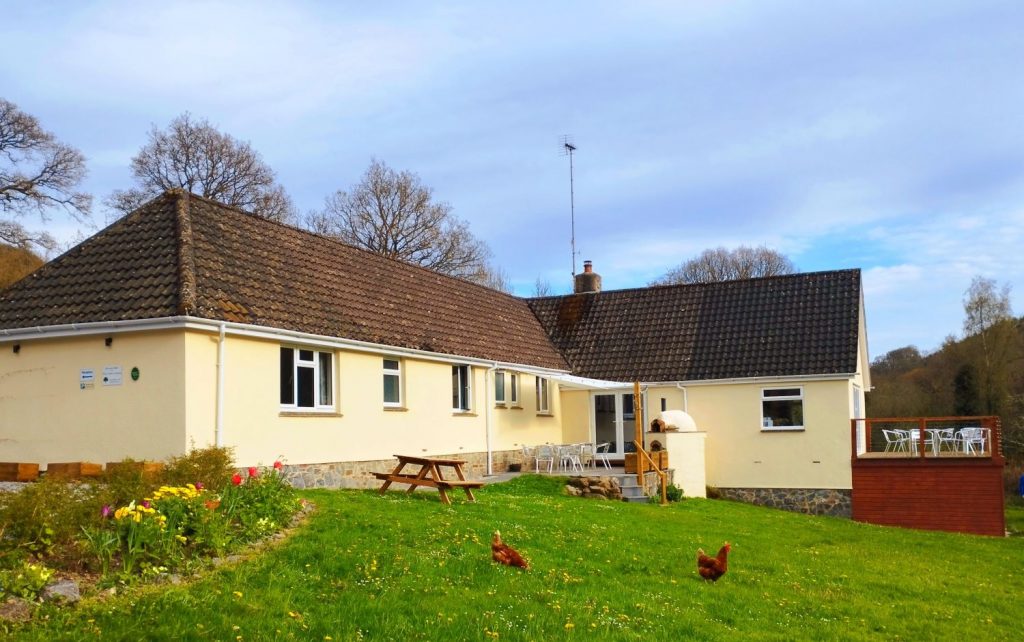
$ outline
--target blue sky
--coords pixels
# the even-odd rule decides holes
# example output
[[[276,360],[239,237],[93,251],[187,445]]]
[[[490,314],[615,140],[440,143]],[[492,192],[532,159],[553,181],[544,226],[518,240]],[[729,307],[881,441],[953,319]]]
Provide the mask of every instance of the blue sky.
[[[325,195],[356,182],[373,156],[418,174],[491,248],[519,294],[529,295],[538,276],[564,292],[570,279],[568,161],[560,152],[560,136],[570,133],[576,145],[576,231],[580,259],[592,259],[606,289],[640,286],[707,247],[766,244],[787,253],[802,271],[860,267],[864,274],[871,356],[907,344],[930,351],[961,328],[963,292],[977,273],[1013,285],[1014,312],[1024,314],[1024,105],[1024,4],[1017,2],[707,2],[342,3],[330,2],[55,2],[6,7],[0,34],[7,55],[0,62],[0,92],[87,156],[90,174],[84,187],[98,198],[130,185],[129,162],[150,131],[187,110],[258,149],[302,211],[321,207]],[[74,238],[76,226],[57,218],[49,226],[60,239]]]

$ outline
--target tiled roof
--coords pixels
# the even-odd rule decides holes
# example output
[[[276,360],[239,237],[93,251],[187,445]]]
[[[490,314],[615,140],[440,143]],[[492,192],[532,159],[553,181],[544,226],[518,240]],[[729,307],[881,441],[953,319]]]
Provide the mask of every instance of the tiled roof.
[[[317,235],[262,219],[197,196],[175,190],[167,193],[94,236],[0,294],[0,329],[184,315],[236,322],[439,353],[559,369],[568,368],[523,299],[387,258]]]
[[[696,285],[664,286],[530,299],[529,304],[577,376],[620,381],[687,381],[757,377],[854,373],[857,367],[860,291],[860,270],[841,270]]]

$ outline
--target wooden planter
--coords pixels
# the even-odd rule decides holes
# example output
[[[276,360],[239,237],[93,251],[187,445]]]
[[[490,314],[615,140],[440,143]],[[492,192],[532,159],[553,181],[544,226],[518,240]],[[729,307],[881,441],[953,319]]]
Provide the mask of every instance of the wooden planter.
[[[664,451],[649,452],[650,457],[658,466],[661,470],[665,470],[668,465],[668,453]],[[625,453],[624,460],[625,473],[637,473],[637,453]],[[642,458],[643,467],[642,472],[652,471],[653,469],[646,458]]]
[[[91,478],[95,478],[100,476],[102,472],[102,465],[88,462],[66,462],[62,463],[48,463],[46,474],[50,476],[70,479]]]
[[[106,471],[111,474],[115,474],[122,470],[140,471],[144,477],[153,477],[159,474],[163,468],[163,463],[159,462],[134,461],[128,462],[106,462]]]
[[[0,462],[0,481],[11,482],[27,482],[36,480],[39,473],[39,465],[32,463],[20,463]]]

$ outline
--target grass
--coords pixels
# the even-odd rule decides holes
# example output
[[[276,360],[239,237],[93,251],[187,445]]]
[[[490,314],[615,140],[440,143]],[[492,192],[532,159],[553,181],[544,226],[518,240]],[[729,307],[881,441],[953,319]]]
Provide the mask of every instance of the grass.
[[[839,519],[805,516],[724,501],[691,500],[665,507],[563,497],[559,481],[525,475],[509,483],[490,485],[477,493],[479,503],[443,506],[433,493],[389,493],[385,498],[368,491],[311,491],[305,494],[319,505],[309,523],[278,548],[229,568],[223,567],[188,585],[150,587],[65,610],[43,608],[33,625],[14,632],[10,639],[50,639],[383,640],[497,640],[869,639],[1013,639],[1019,635],[1024,589],[1024,539],[981,537],[877,527]],[[715,585],[698,579],[693,553],[699,546],[713,552],[727,539],[733,543],[729,573]],[[488,539],[495,528],[532,562],[528,572],[491,563]],[[1011,521],[1021,528],[1024,507],[1010,505]]]

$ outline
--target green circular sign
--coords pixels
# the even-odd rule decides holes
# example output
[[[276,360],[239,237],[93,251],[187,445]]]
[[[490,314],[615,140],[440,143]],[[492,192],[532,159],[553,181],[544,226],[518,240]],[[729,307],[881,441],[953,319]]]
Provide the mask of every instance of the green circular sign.
[[[130,373],[131,379],[136,382],[139,378],[140,374],[139,368],[137,367],[133,367]]]

